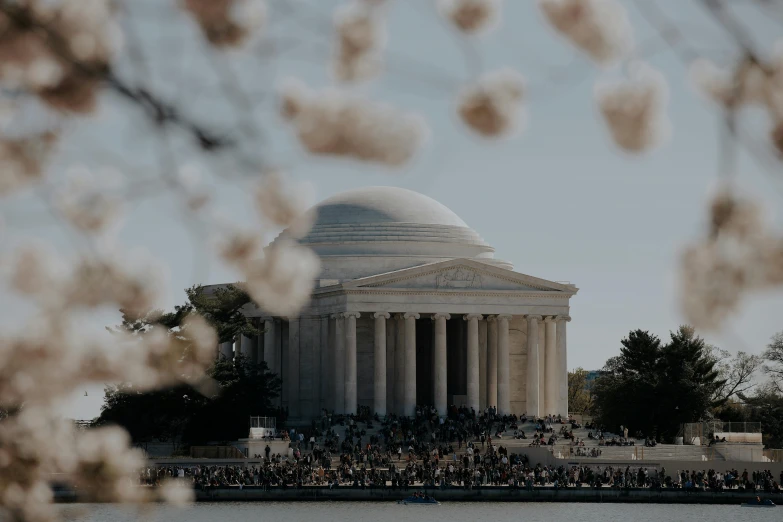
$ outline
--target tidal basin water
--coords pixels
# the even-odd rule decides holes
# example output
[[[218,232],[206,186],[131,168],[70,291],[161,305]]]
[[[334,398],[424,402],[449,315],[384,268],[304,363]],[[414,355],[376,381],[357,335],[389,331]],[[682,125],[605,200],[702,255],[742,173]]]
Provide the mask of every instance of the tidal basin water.
[[[771,521],[780,522],[783,518],[783,507],[769,508],[743,508],[739,506],[711,505],[615,504],[543,503],[470,503],[450,502],[435,506],[403,506],[390,502],[282,502],[260,503],[247,502],[243,503],[201,503],[181,509],[164,506],[156,506],[139,509],[109,505],[72,504],[59,506],[64,520],[71,522],[130,522],[134,521],[157,522],[242,522],[261,521],[300,522],[360,521],[375,522],[421,522],[433,520],[444,520],[450,522],[500,522],[504,521],[523,522],[613,522],[721,521],[742,522]]]

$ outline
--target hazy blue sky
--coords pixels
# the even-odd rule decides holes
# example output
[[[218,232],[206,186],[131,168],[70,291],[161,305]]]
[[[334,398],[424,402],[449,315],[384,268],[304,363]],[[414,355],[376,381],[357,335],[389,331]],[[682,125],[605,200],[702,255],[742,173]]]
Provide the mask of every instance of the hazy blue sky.
[[[716,185],[718,165],[718,114],[687,85],[685,67],[658,38],[631,2],[627,2],[645,56],[670,79],[673,136],[662,148],[638,157],[620,153],[608,139],[593,102],[594,80],[618,71],[599,72],[546,27],[532,0],[506,0],[500,30],[467,44],[436,16],[429,0],[396,0],[390,14],[390,69],[385,77],[362,89],[368,95],[425,115],[433,128],[429,144],[410,166],[398,171],[353,162],[306,157],[274,114],[272,99],[259,97],[254,114],[268,135],[263,146],[296,177],[313,183],[318,200],[358,186],[391,185],[417,190],[447,205],[497,249],[497,257],[513,262],[517,271],[543,278],[574,282],[581,291],[572,301],[568,367],[600,368],[606,359],[618,353],[621,338],[637,327],[665,336],[679,325],[677,261],[681,246],[702,234],[709,195]],[[193,242],[178,201],[164,192],[132,203],[118,237],[129,246],[147,250],[170,266],[167,307],[184,300],[182,289],[192,284],[234,281],[237,276],[216,262],[208,249]],[[143,21],[137,28],[153,61],[152,81],[163,93],[204,118],[231,122],[237,115],[198,89],[201,83],[220,85],[214,72],[203,72],[203,57],[182,50],[194,44],[192,28],[175,30],[171,13],[155,14],[155,1],[139,3]],[[526,131],[504,141],[476,139],[454,117],[454,92],[461,80],[500,66],[515,67],[529,78],[529,116]],[[73,160],[100,166],[120,157],[129,178],[155,177],[159,158],[134,109],[108,97],[97,119],[74,124],[56,171]],[[258,59],[236,56],[233,69],[247,92],[268,91],[274,78],[292,74],[316,86],[330,83],[324,63],[329,51],[325,30],[334,0],[293,2],[302,8],[298,18],[274,18],[271,34],[282,39],[298,38],[308,43],[287,51],[272,67],[260,68]],[[707,339],[729,350],[760,353],[775,332],[782,330],[783,292],[750,296],[722,333],[705,333]],[[59,255],[70,254],[71,237],[42,217],[36,196],[29,194],[1,204],[7,227],[2,241],[4,254],[28,237],[42,238],[56,246]],[[732,47],[692,0],[660,0],[656,3],[681,23],[696,46],[718,57]],[[777,180],[744,155],[740,160],[737,184],[767,207],[770,221],[783,231],[782,217],[773,215],[783,201],[783,180],[779,167]],[[220,214],[233,221],[256,223],[246,183],[215,176],[206,178]],[[77,417],[93,416],[100,402],[100,389],[72,399],[66,411]],[[26,311],[5,291],[0,304],[0,325],[16,328]],[[763,16],[748,15],[760,42],[768,45],[781,29]],[[96,328],[117,322],[110,312],[85,318],[85,325]],[[233,162],[221,159],[202,166],[230,175]],[[182,151],[181,162],[201,162]]]

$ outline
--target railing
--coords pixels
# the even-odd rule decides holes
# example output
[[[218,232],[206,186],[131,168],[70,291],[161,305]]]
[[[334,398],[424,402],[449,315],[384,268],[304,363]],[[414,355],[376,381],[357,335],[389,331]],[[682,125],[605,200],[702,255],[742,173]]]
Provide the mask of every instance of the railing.
[[[712,421],[704,421],[704,434],[715,433],[761,433],[761,422],[734,422]]]
[[[683,438],[683,443],[687,445],[707,445],[710,441],[710,436],[716,435],[720,438],[726,438],[730,442],[761,442],[761,424],[758,422],[734,422],[712,421],[703,421],[705,422],[688,423],[682,424],[678,436]],[[728,434],[738,434],[732,437]],[[750,434],[743,437],[741,434]]]
[[[250,417],[250,427],[255,428],[276,429],[276,417],[263,417],[257,416],[255,417]]]
[[[578,458],[602,460],[642,460],[654,461],[677,460],[693,460],[697,462],[709,460],[723,460],[723,455],[713,447],[670,445],[659,445],[655,447],[635,446],[592,446],[579,447],[567,445],[556,445],[547,447],[552,452],[554,456],[563,459],[571,459]],[[592,451],[600,452],[600,455],[591,455]],[[581,451],[585,455],[577,455]]]

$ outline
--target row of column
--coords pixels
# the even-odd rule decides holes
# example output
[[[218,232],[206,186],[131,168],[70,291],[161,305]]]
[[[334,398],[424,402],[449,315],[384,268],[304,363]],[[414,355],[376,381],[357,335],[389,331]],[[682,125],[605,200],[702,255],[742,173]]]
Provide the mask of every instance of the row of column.
[[[566,324],[571,318],[567,316],[553,316],[527,315],[527,352],[528,356],[526,390],[527,414],[539,416],[550,414],[559,414],[567,417],[568,411],[567,353],[566,332]],[[543,319],[545,326],[543,351],[539,345],[539,322]]]
[[[526,411],[528,415],[568,414],[568,403],[566,322],[571,321],[569,316],[527,315],[527,344]],[[358,405],[357,390],[358,380],[356,322],[361,315],[357,311],[330,315],[332,327],[328,328],[333,374],[334,409],[336,413],[356,413]],[[509,325],[512,315],[487,316],[486,403],[496,405],[500,414],[511,413]],[[398,414],[413,415],[416,407],[416,320],[420,319],[420,313],[395,314],[396,344],[394,348],[393,403],[401,407],[395,409]],[[386,327],[391,315],[387,312],[373,313],[375,326],[374,333],[373,410],[380,415],[387,414],[387,342]],[[446,322],[452,318],[448,313],[435,313],[431,318],[434,323],[433,376],[434,405],[443,415],[447,408],[447,347]],[[467,324],[467,408],[480,409],[480,377],[479,323],[484,317],[478,314],[468,314],[463,317]],[[264,321],[264,354],[257,353],[258,345],[253,338],[242,336],[237,340],[237,351],[254,360],[262,356],[272,370],[282,367],[275,341],[276,330],[273,318]],[[289,404],[297,404],[299,393],[299,364],[288,364],[287,384]],[[290,352],[298,350],[298,319],[290,319],[289,324],[289,346],[289,360],[299,361],[298,355]],[[220,352],[223,357],[233,358],[233,342],[220,344]],[[544,321],[544,347],[539,347],[539,324]]]
[[[553,316],[527,315],[527,414],[538,416],[549,414],[567,415],[567,379],[566,322],[571,320],[569,316]],[[335,322],[334,361],[345,361],[344,366],[336,362],[334,371],[335,393],[335,412],[340,413],[357,413],[356,319],[361,316],[358,312],[332,315]],[[487,404],[496,405],[500,414],[511,413],[509,325],[512,316],[508,315],[488,316],[487,385]],[[405,415],[413,415],[416,407],[416,322],[421,314],[409,313],[395,315],[397,332],[395,350],[394,403],[402,406],[398,412]],[[434,405],[441,414],[447,410],[447,352],[446,321],[451,318],[450,314],[436,313],[430,318],[434,321],[433,371]],[[386,321],[392,317],[388,312],[378,312],[373,315],[375,320],[374,337],[374,411],[380,415],[387,414]],[[478,314],[468,314],[463,317],[467,323],[467,407],[480,411],[479,321],[484,317]],[[542,356],[539,344],[539,321],[545,322],[545,342]]]

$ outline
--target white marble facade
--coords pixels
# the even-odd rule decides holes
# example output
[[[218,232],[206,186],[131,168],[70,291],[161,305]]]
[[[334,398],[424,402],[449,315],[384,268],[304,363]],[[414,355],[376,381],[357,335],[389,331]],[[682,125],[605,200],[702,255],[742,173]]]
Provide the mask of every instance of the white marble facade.
[[[326,200],[316,207],[316,225],[302,241],[321,256],[322,272],[315,284],[311,302],[297,318],[273,317],[256,308],[245,312],[258,320],[263,332],[257,339],[245,338],[219,346],[221,357],[232,357],[235,350],[264,361],[283,378],[282,402],[292,419],[306,420],[320,414],[321,408],[351,414],[364,405],[379,413],[412,414],[416,404],[433,404],[443,413],[451,403],[479,409],[496,405],[500,413],[555,414],[567,415],[567,327],[570,299],[578,290],[573,284],[545,280],[512,271],[511,264],[494,258],[494,249],[445,206],[416,192],[390,187],[374,187],[350,191]]]

